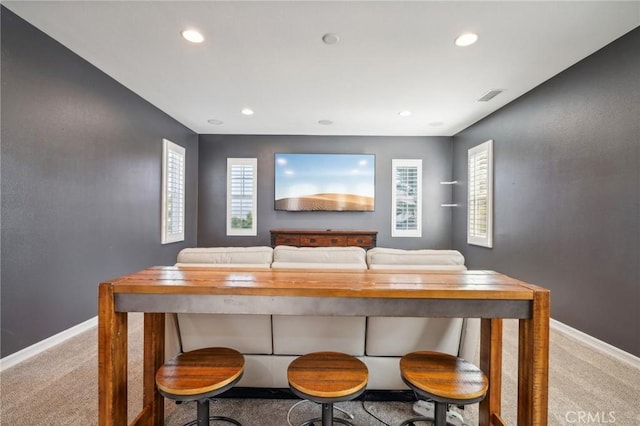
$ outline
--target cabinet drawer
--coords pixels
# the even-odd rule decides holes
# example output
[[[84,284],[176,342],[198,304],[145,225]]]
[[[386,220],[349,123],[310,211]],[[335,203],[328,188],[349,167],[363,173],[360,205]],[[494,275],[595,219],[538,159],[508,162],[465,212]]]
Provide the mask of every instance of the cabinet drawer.
[[[298,235],[276,235],[275,238],[275,245],[282,245],[299,246],[300,244],[300,236]]]
[[[347,245],[350,246],[369,247],[373,246],[373,238],[370,236],[349,236],[347,239]]]
[[[300,237],[300,245],[303,246],[315,247],[346,246],[346,237],[341,235],[330,236],[322,235],[304,235]]]

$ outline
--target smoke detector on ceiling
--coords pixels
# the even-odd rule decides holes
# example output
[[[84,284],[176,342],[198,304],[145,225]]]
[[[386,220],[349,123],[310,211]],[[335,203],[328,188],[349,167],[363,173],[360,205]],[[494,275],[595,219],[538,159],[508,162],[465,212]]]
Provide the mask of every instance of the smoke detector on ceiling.
[[[332,33],[326,33],[328,34],[323,35],[322,40],[325,44],[330,45],[337,44],[339,41],[339,35]]]

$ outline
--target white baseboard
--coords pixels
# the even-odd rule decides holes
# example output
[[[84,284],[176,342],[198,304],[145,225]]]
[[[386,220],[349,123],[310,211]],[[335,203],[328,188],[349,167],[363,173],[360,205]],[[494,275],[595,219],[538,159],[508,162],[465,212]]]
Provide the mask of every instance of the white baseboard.
[[[65,341],[85,331],[97,326],[98,320],[97,316],[50,337],[12,354],[0,359],[0,371],[3,371]]]
[[[640,369],[640,358],[587,334],[556,320],[552,319],[550,321],[550,328],[551,328],[593,348],[599,351],[611,356],[636,368]]]

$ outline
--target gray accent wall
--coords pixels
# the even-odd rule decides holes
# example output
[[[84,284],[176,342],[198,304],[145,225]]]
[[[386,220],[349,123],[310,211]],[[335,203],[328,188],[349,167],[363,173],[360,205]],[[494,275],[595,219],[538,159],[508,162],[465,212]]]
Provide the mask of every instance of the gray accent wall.
[[[183,247],[196,245],[198,142],[195,134],[2,6],[1,16],[2,72],[1,186],[1,297],[2,357],[8,355],[89,319],[97,315],[97,288],[100,281],[154,265],[175,263],[177,251]],[[160,245],[160,206],[162,138],[167,138],[187,148],[187,225],[185,243]]]
[[[350,229],[378,231],[378,246],[402,248],[429,248],[448,249],[451,245],[451,209],[440,207],[441,203],[450,203],[452,192],[450,185],[440,185],[441,181],[451,181],[451,137],[306,136],[200,135],[199,158],[199,199],[198,246],[230,245],[270,245],[270,229]],[[376,167],[375,212],[290,212],[274,210],[274,156],[275,152],[300,153],[359,153],[376,154]],[[258,235],[254,237],[226,237],[226,162],[228,157],[258,158]],[[391,161],[395,158],[420,158],[423,162],[423,238],[391,237]]]
[[[640,54],[640,29],[636,29],[454,137],[453,160],[454,178],[461,182],[454,190],[454,199],[462,206],[453,212],[453,246],[464,254],[469,268],[496,270],[551,289],[552,318],[640,357]],[[467,149],[489,139],[494,139],[494,244],[492,250],[466,244]]]

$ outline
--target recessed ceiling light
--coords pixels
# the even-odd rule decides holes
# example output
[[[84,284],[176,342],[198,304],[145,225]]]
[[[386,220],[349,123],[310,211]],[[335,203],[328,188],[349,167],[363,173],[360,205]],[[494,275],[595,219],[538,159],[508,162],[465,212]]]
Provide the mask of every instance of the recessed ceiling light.
[[[323,120],[319,120],[318,123],[322,125],[329,125],[333,124],[333,121],[324,119]]]
[[[243,108],[241,111],[242,114],[245,115],[249,116],[254,114],[254,111],[252,109],[248,108]]]
[[[336,34],[330,33],[326,33],[328,34],[323,35],[322,40],[325,44],[330,45],[336,44],[338,43],[340,39],[338,35]]]
[[[465,33],[456,38],[455,43],[457,46],[464,47],[469,46],[475,43],[478,39],[478,35],[474,33]]]
[[[222,120],[214,119],[211,119],[207,120],[208,123],[214,125],[222,125],[224,122]]]
[[[397,114],[403,117],[407,117],[412,115],[411,111],[407,110],[405,110],[400,112]]]
[[[202,43],[204,40],[204,36],[199,32],[195,30],[183,30],[181,34],[186,40],[191,42],[194,43]]]

